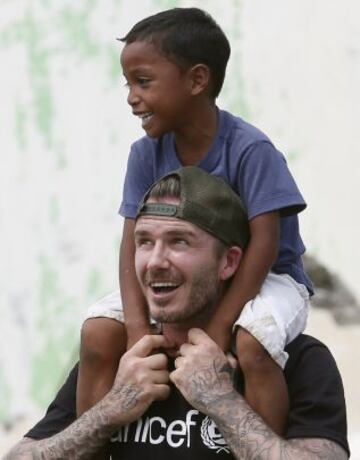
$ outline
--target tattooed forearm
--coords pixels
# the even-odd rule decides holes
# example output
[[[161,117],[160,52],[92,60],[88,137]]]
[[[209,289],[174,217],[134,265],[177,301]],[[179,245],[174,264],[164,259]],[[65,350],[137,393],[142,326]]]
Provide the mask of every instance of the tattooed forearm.
[[[287,442],[285,447],[283,450],[284,453],[282,459],[286,460],[296,458],[295,454],[301,452],[305,452],[304,460],[310,459],[329,460],[344,460],[348,459],[348,456],[344,449],[334,442],[330,440],[321,438],[314,438],[310,439],[294,439]],[[292,455],[290,457],[288,453]]]
[[[140,392],[138,389],[129,385],[123,385],[113,391],[110,391],[108,395],[94,407],[85,413],[76,421],[63,431],[49,438],[39,441],[35,441],[27,439],[22,441],[8,453],[4,460],[73,460],[88,459],[93,457],[110,438],[112,434],[121,424],[121,422],[114,423],[114,420],[119,420],[119,413],[126,413],[137,405]],[[123,423],[128,423],[125,419]]]
[[[234,455],[236,459],[261,460],[296,460],[300,459],[305,460],[346,460],[348,457],[345,451],[335,442],[325,439],[317,439],[313,438],[303,439],[285,440],[276,435],[248,405],[240,395],[234,392],[230,392],[227,396],[222,395],[218,400],[213,401],[210,415],[218,426]]]

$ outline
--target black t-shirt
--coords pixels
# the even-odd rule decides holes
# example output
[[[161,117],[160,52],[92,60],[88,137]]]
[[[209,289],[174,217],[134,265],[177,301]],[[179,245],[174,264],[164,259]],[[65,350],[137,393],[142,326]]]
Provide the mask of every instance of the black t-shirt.
[[[112,436],[109,447],[113,459],[130,460],[141,458],[161,460],[192,459],[232,459],[233,457],[224,439],[212,420],[189,405],[174,386],[167,401],[154,402],[138,421],[122,428]],[[284,371],[289,391],[290,401],[290,410],[285,438],[304,438],[311,437],[326,438],[337,442],[348,452],[346,413],[342,381],[334,359],[326,346],[312,337],[302,334],[287,346],[286,350],[290,356]],[[74,421],[76,412],[76,392],[77,366],[75,366],[42,420],[25,435],[30,438],[41,439],[48,437],[62,430]],[[243,386],[243,376],[239,373],[236,379],[236,386],[241,393]]]

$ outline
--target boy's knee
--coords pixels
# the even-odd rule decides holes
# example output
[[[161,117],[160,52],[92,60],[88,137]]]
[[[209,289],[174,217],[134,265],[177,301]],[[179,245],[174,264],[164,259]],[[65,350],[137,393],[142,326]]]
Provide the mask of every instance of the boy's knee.
[[[244,372],[251,371],[265,371],[269,366],[269,365],[273,366],[275,363],[267,351],[257,339],[247,331],[239,328],[236,339],[236,344],[238,360],[240,365]]]
[[[111,361],[125,352],[126,348],[126,331],[123,323],[107,318],[92,318],[86,320],[83,325],[81,331],[81,348],[80,355],[82,361],[91,364]]]

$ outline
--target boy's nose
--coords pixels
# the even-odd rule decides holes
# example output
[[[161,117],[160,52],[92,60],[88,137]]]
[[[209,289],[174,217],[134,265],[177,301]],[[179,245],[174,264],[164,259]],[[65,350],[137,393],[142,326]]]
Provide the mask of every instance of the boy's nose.
[[[140,99],[135,89],[131,88],[130,87],[127,99],[128,104],[132,107],[136,105],[140,102]]]

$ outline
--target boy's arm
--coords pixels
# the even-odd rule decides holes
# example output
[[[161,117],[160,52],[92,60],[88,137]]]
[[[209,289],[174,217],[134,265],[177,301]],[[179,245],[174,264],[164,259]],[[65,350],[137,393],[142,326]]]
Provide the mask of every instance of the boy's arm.
[[[148,310],[146,302],[136,277],[134,260],[135,250],[134,235],[135,219],[126,218],[124,223],[123,236],[120,250],[119,271],[120,286],[128,340],[128,349],[144,335],[151,333]]]
[[[213,316],[210,323],[206,329],[206,331],[224,351],[229,348],[229,343],[233,325],[240,314],[245,304],[257,295],[265,279],[276,259],[278,254],[278,246],[280,231],[280,221],[279,212],[275,211],[257,216],[250,221],[250,228],[251,238],[242,259],[239,267],[231,283],[230,287],[221,302],[219,307]]]

